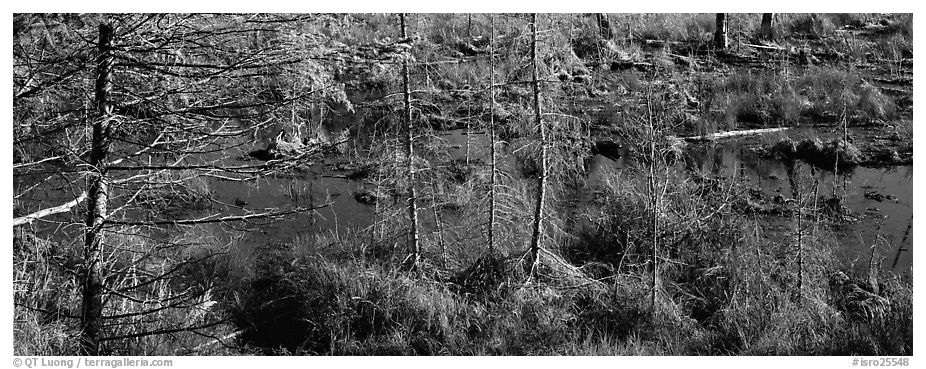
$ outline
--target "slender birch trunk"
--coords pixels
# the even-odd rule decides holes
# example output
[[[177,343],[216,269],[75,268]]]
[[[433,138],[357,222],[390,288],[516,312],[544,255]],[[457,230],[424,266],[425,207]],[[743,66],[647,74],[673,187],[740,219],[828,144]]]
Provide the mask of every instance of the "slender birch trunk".
[[[88,175],[89,191],[87,209],[84,261],[82,268],[82,306],[80,330],[80,354],[95,356],[100,354],[100,339],[102,327],[103,301],[102,250],[104,235],[102,226],[106,217],[109,194],[105,164],[110,147],[110,121],[112,117],[112,106],[109,100],[112,89],[111,75],[114,63],[112,42],[114,33],[113,25],[102,22],[99,26],[99,33],[95,88],[95,99],[97,114],[92,124],[91,149],[88,162],[91,168]]]

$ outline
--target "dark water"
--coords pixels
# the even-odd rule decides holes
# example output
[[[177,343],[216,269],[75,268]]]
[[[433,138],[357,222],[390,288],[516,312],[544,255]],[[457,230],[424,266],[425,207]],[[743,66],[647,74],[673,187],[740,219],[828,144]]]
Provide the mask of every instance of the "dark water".
[[[349,153],[334,154],[306,163],[296,172],[275,175],[255,180],[237,181],[211,179],[209,185],[212,198],[218,202],[236,206],[224,208],[214,208],[191,212],[188,217],[202,216],[217,213],[236,215],[301,208],[319,208],[313,211],[294,213],[269,221],[260,221],[235,227],[215,230],[219,232],[238,232],[242,229],[246,229],[242,243],[249,244],[284,243],[318,234],[332,235],[350,229],[367,227],[371,222],[373,209],[356,201],[353,196],[363,188],[363,183],[345,178],[346,172],[334,170],[339,164],[348,163],[351,159]],[[229,166],[252,165],[262,163],[247,156],[248,151],[265,148],[268,141],[259,139],[239,146],[230,152],[222,152],[223,164]],[[318,128],[317,138],[326,141],[331,141],[338,132],[349,128],[350,122],[344,119],[328,120]],[[355,141],[346,145],[348,151],[354,151]]]
[[[328,234],[366,227],[371,223],[373,207],[356,202],[354,195],[368,184],[343,178],[344,173],[332,170],[338,163],[351,161],[349,155],[336,155],[311,164],[298,173],[249,181],[233,181],[210,178],[208,184],[213,200],[229,205],[172,214],[174,218],[194,218],[213,214],[236,215],[297,207],[312,207],[327,203],[331,205],[313,212],[292,214],[273,222],[258,222],[206,228],[216,237],[224,239],[231,234],[243,235],[242,243],[251,244],[286,242],[318,234]],[[856,264],[867,266],[873,244],[883,270],[899,272],[910,270],[912,263],[912,231],[907,231],[912,221],[912,166],[895,166],[884,168],[859,167],[835,177],[831,171],[817,170],[812,174],[817,181],[820,195],[831,194],[835,182],[838,194],[844,196],[846,205],[857,220],[837,227],[836,232],[842,246],[841,252],[846,260],[859,260]],[[747,146],[773,143],[784,137],[798,138],[818,134],[812,130],[803,129],[736,140],[727,140],[689,145],[683,160],[676,171],[692,174],[716,175],[741,181],[768,196],[792,197],[792,186],[785,163],[759,156]],[[466,134],[462,129],[434,133],[434,138],[443,143],[447,154],[451,159],[464,160],[468,149],[472,161],[488,156],[488,137],[483,133]],[[58,204],[72,192],[63,181],[51,180],[48,185],[33,191],[22,200],[37,208],[42,204]],[[627,157],[611,159],[596,154],[588,165],[588,187],[598,186],[603,170],[624,170],[629,164]],[[221,153],[225,165],[257,164],[246,156],[247,151],[262,147],[263,142],[245,142],[230,153]],[[81,229],[78,225],[42,224],[39,229],[65,237],[78,237]],[[808,164],[799,164],[796,171],[806,176],[810,172]],[[880,201],[864,194],[873,191],[888,197]],[[579,198],[576,207],[588,200],[588,196]],[[24,182],[13,184],[21,189],[29,183]]]
[[[882,271],[904,272],[910,270],[912,263],[912,230],[908,231],[912,221],[913,166],[896,166],[881,168],[858,167],[834,177],[833,172],[819,169],[814,170],[807,164],[798,161],[794,172],[801,176],[803,191],[807,191],[816,178],[819,196],[832,195],[835,182],[837,194],[844,197],[844,204],[851,212],[854,221],[836,226],[834,230],[842,246],[839,253],[857,268],[867,267],[873,245],[875,249],[875,261],[880,261]],[[738,181],[770,198],[779,195],[785,198],[793,198],[793,188],[787,165],[780,161],[760,156],[746,146],[774,143],[785,137],[796,139],[821,135],[811,129],[797,129],[789,131],[745,139],[689,144],[683,161],[680,165],[686,173],[699,173],[703,175],[716,175]],[[590,183],[594,184],[604,170],[621,170],[628,165],[625,158],[611,159],[598,155],[593,158],[589,168]],[[878,201],[877,196],[865,196],[866,192],[881,194],[887,198]]]

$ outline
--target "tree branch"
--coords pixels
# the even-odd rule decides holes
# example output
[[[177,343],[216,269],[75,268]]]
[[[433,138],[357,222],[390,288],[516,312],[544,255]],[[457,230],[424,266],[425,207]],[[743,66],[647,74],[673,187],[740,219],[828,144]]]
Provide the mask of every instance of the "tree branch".
[[[185,225],[228,222],[235,221],[246,221],[256,219],[275,217],[320,209],[330,206],[333,203],[328,203],[313,207],[302,207],[281,211],[274,211],[236,216],[217,217],[213,215],[201,218],[193,219],[154,221],[131,222],[129,221],[110,221],[109,224],[122,225],[150,226],[167,225]]]
[[[16,218],[13,219],[13,227],[15,227],[31,223],[36,220],[42,218],[55,214],[57,214],[69,211],[87,198],[88,193],[85,191],[75,199],[67,203],[58,206],[37,211],[28,215]]]
[[[191,326],[176,328],[172,328],[149,331],[119,336],[103,337],[98,340],[102,341],[107,341],[142,337],[154,335],[174,333],[197,330],[214,326],[227,322],[230,319],[222,319],[217,321],[196,326]]]

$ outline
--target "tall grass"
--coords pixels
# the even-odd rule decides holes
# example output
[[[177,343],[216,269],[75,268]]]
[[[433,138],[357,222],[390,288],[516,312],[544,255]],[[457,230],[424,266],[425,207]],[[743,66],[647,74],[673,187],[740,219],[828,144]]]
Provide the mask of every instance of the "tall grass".
[[[216,256],[223,253],[224,246],[216,242],[216,237],[201,228],[179,233],[171,239],[158,242],[149,235],[136,229],[110,229],[105,241],[103,267],[111,284],[103,310],[105,331],[105,354],[177,355],[194,353],[190,349],[206,342],[204,336],[183,329],[222,320],[215,307],[214,293],[217,281]],[[15,312],[14,348],[23,355],[51,355],[76,354],[81,304],[77,270],[82,239],[71,245],[55,243],[39,238],[27,231],[19,230],[15,244],[20,245],[14,256]],[[228,325],[213,325],[202,328],[201,334],[218,335],[230,333]],[[155,331],[180,329],[170,334],[150,334]]]
[[[325,249],[357,250],[366,237],[351,237],[269,246],[256,251],[259,255],[232,289],[243,292],[229,310],[239,327],[250,329],[241,344],[262,348],[264,353],[393,355],[600,354],[730,354],[777,355],[907,353],[911,344],[908,284],[896,279],[873,295],[857,292],[856,287],[868,291],[856,276],[834,283],[841,267],[834,262],[835,238],[823,227],[814,225],[812,216],[805,220],[801,246],[805,253],[799,265],[796,238],[764,234],[756,220],[742,215],[731,204],[747,193],[732,181],[713,176],[670,183],[659,213],[661,226],[657,237],[664,251],[658,314],[651,314],[647,268],[648,212],[652,211],[644,198],[646,180],[637,171],[606,174],[601,196],[559,245],[563,258],[550,263],[544,278],[524,286],[524,271],[516,265],[526,245],[511,238],[500,238],[499,244],[518,244],[503,250],[496,264],[451,252],[451,267],[442,270],[433,254],[436,245],[425,237],[423,273],[417,276],[397,271],[395,258],[380,254],[363,258],[346,254],[313,252],[322,241]],[[512,226],[500,221],[502,234]],[[859,314],[882,305],[875,314]],[[460,243],[453,247],[477,247],[471,243]],[[448,217],[448,224],[460,222]]]
[[[75,355],[78,350],[73,318],[79,316],[80,297],[76,293],[75,281],[68,277],[68,273],[76,272],[77,260],[76,256],[67,252],[68,248],[45,239],[36,237],[31,231],[19,229],[14,231],[13,249],[14,351],[17,355]]]
[[[849,121],[856,124],[866,124],[885,121],[895,117],[897,109],[893,99],[885,95],[876,87],[865,81],[857,72],[819,67],[812,67],[795,76],[774,72],[755,72],[735,73],[709,87],[707,94],[702,100],[711,103],[704,110],[711,112],[708,116],[725,123],[726,129],[735,129],[740,126],[750,127],[761,126],[785,126],[803,123],[839,123],[844,113]]]

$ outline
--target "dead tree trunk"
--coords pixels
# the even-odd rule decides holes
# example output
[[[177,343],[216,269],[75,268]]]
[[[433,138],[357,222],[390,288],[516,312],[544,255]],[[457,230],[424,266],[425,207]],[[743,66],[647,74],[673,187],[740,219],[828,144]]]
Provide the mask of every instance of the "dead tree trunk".
[[[714,44],[716,48],[722,50],[728,48],[727,25],[727,13],[716,13],[715,29],[714,38]]]
[[[762,16],[760,30],[759,35],[761,39],[772,41],[775,37],[773,27],[773,13],[763,13]]]
[[[470,166],[471,145],[470,141],[471,131],[471,125],[472,115],[471,106],[467,105],[467,118],[465,122],[465,149],[464,147],[465,167],[467,171]]]
[[[540,134],[541,156],[540,171],[538,181],[538,189],[536,205],[534,213],[534,221],[530,249],[530,259],[532,263],[529,280],[535,276],[539,262],[539,253],[542,241],[544,228],[544,207],[546,199],[548,182],[548,157],[547,132],[541,116],[540,91],[540,84],[538,75],[537,54],[537,16],[535,12],[531,18],[531,47],[533,102],[535,124],[539,127]]]
[[[95,88],[95,99],[97,114],[92,124],[91,150],[89,157],[90,170],[88,175],[89,189],[88,197],[84,257],[81,276],[83,280],[80,346],[80,354],[96,356],[100,353],[100,337],[102,326],[103,304],[102,248],[104,236],[102,226],[107,214],[107,206],[109,194],[105,164],[110,144],[110,120],[112,116],[112,106],[109,100],[112,88],[111,76],[114,63],[112,43],[114,31],[112,25],[103,22],[99,27],[99,33]]]
[[[413,161],[414,149],[413,145],[414,139],[413,125],[411,114],[411,102],[409,80],[409,70],[407,58],[403,60],[403,89],[404,111],[404,118],[406,125],[406,153],[406,166],[409,190],[408,205],[408,215],[410,220],[409,251],[410,254],[407,261],[411,270],[416,270],[420,256],[418,227],[417,204],[417,196],[415,184],[415,170]],[[400,17],[401,35],[402,39],[407,39],[405,14],[401,12]]]
[[[651,295],[651,312],[655,318],[658,308],[657,304],[659,280],[659,254],[658,250],[659,214],[659,194],[656,177],[657,162],[660,158],[657,148],[657,141],[660,134],[657,124],[658,124],[653,109],[653,99],[651,87],[647,90],[646,113],[646,119],[648,128],[649,160],[649,194],[649,205],[651,208],[651,260],[652,264]]]
[[[848,129],[847,103],[844,99],[843,114],[842,112],[843,134],[843,144],[846,149],[848,149],[849,140]],[[843,198],[847,196],[847,186],[848,176],[843,175]],[[834,177],[834,197],[836,197],[836,191],[835,187],[837,187],[836,181],[837,177]],[[838,167],[838,150],[836,150],[836,162],[835,166]],[[839,200],[841,205],[841,197]],[[836,173],[836,170],[833,172]]]
[[[494,16],[490,15],[490,38],[489,42],[490,66],[489,97],[490,95],[489,127],[491,171],[490,182],[490,206],[488,240],[489,258],[493,257],[495,243],[496,197],[496,184],[497,180],[495,128],[494,116],[495,98],[494,77],[495,73],[494,42],[495,33],[494,24]]]
[[[804,205],[804,194],[799,182],[798,183],[796,178],[796,188],[797,214],[797,284],[797,296],[801,302],[803,297],[804,277],[803,273],[804,267],[803,229],[804,227],[803,221]]]
[[[438,243],[441,254],[441,267],[446,269],[447,263],[446,245],[444,240],[443,223],[440,214],[439,207],[440,205],[438,201],[442,192],[438,190],[436,168],[431,167],[431,171],[432,213],[434,218],[436,231],[438,238]]]
[[[606,40],[610,40],[613,36],[609,20],[607,14],[601,13],[596,13],[595,18],[596,16],[596,23],[601,37]]]

